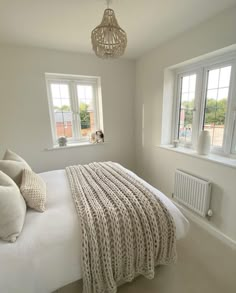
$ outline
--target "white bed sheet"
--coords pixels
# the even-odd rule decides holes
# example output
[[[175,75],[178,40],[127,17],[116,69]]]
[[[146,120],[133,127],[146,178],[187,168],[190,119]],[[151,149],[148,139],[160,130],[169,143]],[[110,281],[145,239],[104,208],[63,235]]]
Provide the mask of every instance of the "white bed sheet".
[[[81,237],[79,220],[74,205],[65,171],[66,170],[57,170],[39,174],[47,183],[47,210],[43,213],[39,213],[28,209],[23,230],[20,236],[15,243],[8,243],[0,240],[0,293],[48,293],[77,280],[82,277],[80,262],[80,249]],[[173,203],[163,194],[142,180],[147,187],[154,191],[157,196],[165,203],[173,217],[177,228],[177,239],[184,237],[188,231],[189,225],[187,220]],[[129,171],[134,177],[136,175]]]

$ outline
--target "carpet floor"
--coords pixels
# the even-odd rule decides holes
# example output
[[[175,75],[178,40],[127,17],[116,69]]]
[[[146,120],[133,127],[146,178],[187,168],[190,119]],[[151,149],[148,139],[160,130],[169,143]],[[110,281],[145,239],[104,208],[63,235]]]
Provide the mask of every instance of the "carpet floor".
[[[191,228],[188,236],[184,239],[178,242],[178,260],[177,264],[168,266],[162,266],[156,269],[155,279],[151,280],[148,280],[143,277],[138,277],[132,282],[119,287],[118,293],[203,293],[236,293],[236,250],[229,247],[214,238],[205,231],[191,222]],[[57,293],[82,293],[82,282],[80,281],[68,285],[54,292]]]

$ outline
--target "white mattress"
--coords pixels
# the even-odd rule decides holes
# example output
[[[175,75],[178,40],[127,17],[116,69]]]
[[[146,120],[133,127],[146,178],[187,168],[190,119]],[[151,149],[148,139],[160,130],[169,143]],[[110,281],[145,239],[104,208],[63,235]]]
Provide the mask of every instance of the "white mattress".
[[[80,262],[80,247],[81,235],[79,227],[79,220],[74,205],[66,175],[65,170],[58,170],[39,174],[47,183],[47,210],[43,213],[39,213],[32,210],[28,210],[23,230],[20,236],[15,243],[8,243],[0,240],[0,292],[7,293],[48,293],[77,280],[82,277]],[[184,237],[188,231],[189,225],[188,221],[171,201],[163,194],[142,180],[146,186],[153,190],[158,197],[165,203],[173,217],[176,224],[177,232],[177,239]],[[129,171],[134,177],[136,175]]]

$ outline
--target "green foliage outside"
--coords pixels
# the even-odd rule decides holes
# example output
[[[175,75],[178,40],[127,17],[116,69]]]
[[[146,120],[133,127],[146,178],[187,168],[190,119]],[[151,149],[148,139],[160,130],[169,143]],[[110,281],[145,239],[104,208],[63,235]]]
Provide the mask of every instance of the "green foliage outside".
[[[209,99],[207,100],[205,116],[205,124],[207,124],[224,125],[225,121],[225,115],[227,108],[227,99],[225,98],[217,101],[214,99]],[[183,102],[182,101],[182,106],[185,110],[185,125],[192,125],[193,114],[194,102],[192,101],[189,102],[187,101]]]
[[[85,103],[80,103],[80,114],[81,128],[84,129],[90,128],[90,115],[88,111],[88,105]],[[54,110],[60,112],[70,112],[71,110],[69,105],[62,105],[61,107],[55,106],[54,105]]]
[[[70,112],[71,110],[70,111],[70,106],[68,105],[62,105],[61,107],[55,106],[54,107],[55,112]]]
[[[90,128],[90,115],[88,111],[88,105],[84,103],[81,103],[80,106],[80,116],[81,124],[81,128],[84,129]]]

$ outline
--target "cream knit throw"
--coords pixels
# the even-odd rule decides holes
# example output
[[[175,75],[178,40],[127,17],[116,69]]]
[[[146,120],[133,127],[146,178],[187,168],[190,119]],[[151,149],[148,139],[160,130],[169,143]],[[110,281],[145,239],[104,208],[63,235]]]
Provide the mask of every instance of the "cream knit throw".
[[[83,280],[83,293],[112,293],[117,291],[117,286],[125,282],[130,281],[136,276],[141,274],[148,278],[154,278],[154,269],[156,265],[173,263],[176,259],[176,243],[175,226],[172,217],[162,202],[147,188],[141,183],[130,175],[116,163],[108,162],[103,163],[93,163],[86,165],[71,166],[66,168],[68,178],[77,211],[81,220],[82,236],[82,258]]]

